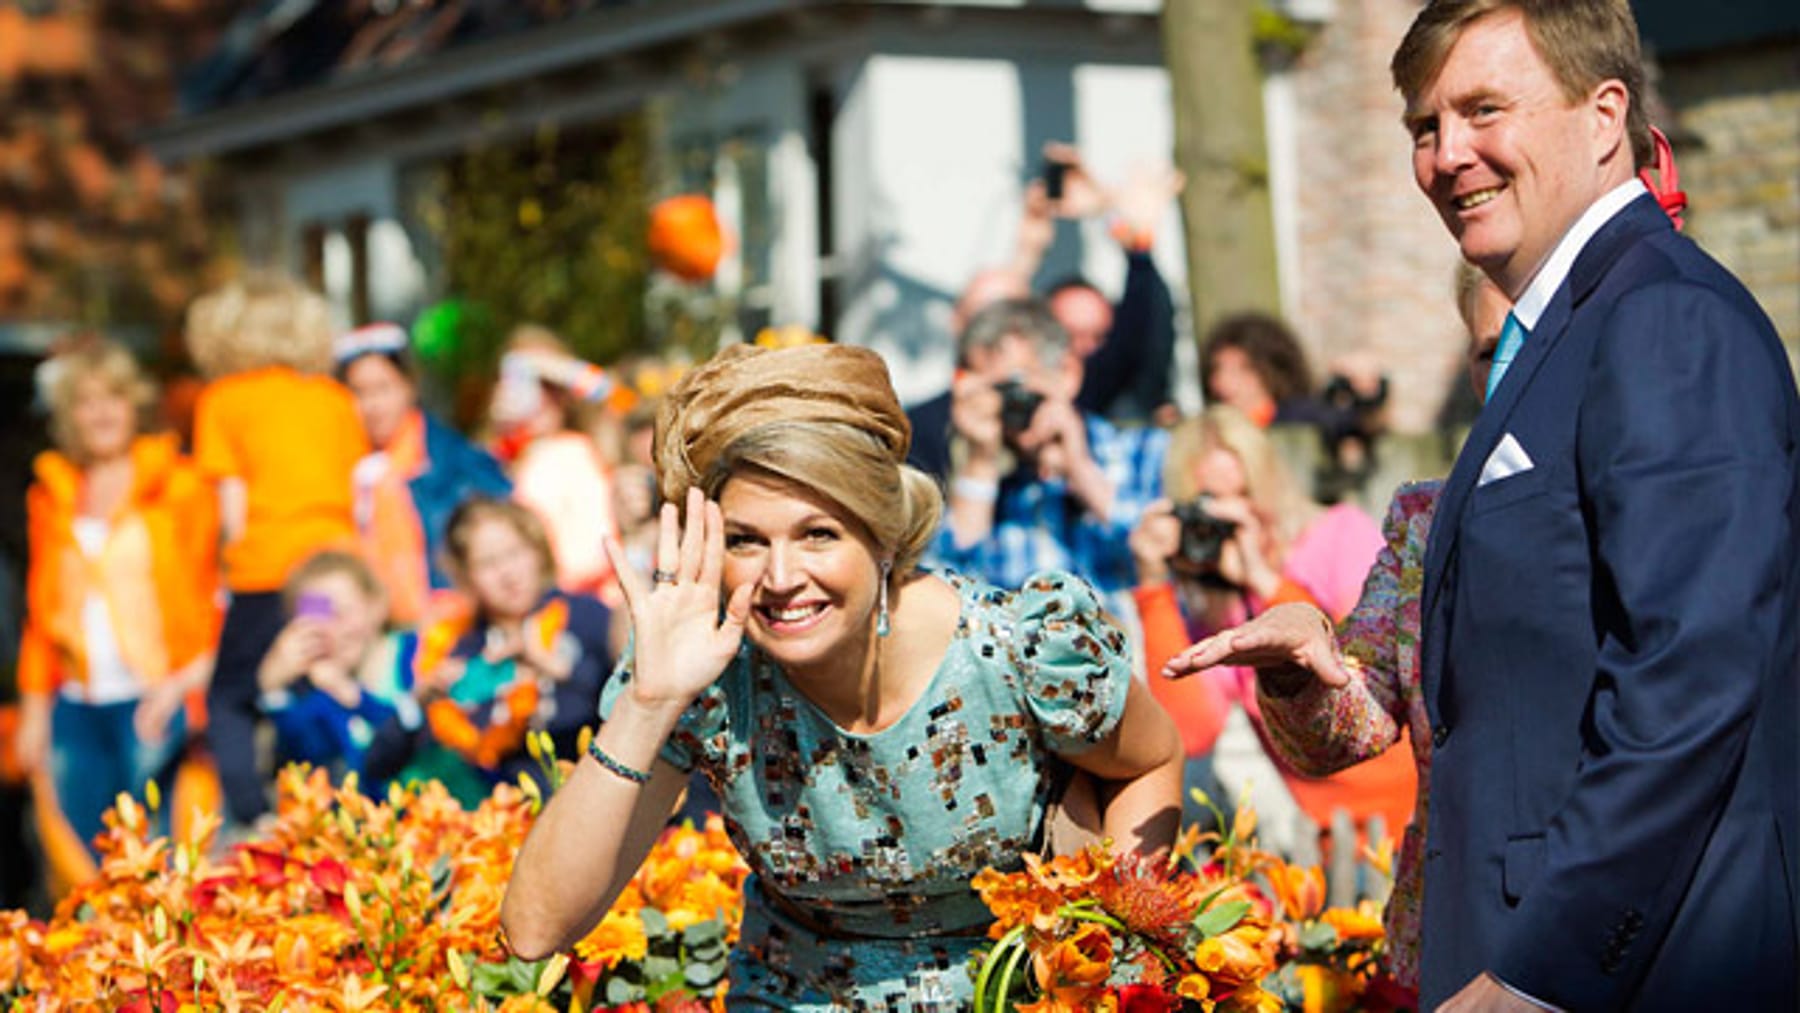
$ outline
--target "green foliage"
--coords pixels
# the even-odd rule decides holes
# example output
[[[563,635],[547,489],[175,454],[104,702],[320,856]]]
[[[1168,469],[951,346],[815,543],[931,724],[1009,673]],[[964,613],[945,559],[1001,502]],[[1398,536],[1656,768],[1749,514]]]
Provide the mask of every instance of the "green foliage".
[[[491,376],[505,335],[518,323],[538,323],[558,333],[579,357],[604,364],[645,345],[644,304],[650,269],[645,237],[651,193],[644,123],[632,118],[611,131],[566,136],[547,126],[522,145],[480,147],[451,164],[421,198],[421,216],[440,241],[446,262],[448,295],[463,305],[453,339],[434,363],[437,370],[456,378]]]
[[[655,1003],[667,997],[707,996],[713,994],[726,979],[728,952],[725,942],[725,926],[718,919],[700,922],[678,932],[655,909],[645,908],[640,911],[647,939],[647,954],[642,960],[619,965],[605,981],[605,997],[608,1004],[619,1005],[634,1002]]]
[[[1293,56],[1304,50],[1315,35],[1315,31],[1265,3],[1258,3],[1253,9],[1251,15],[1252,38],[1257,45]]]
[[[536,961],[528,962],[511,955],[502,963],[478,963],[473,967],[470,990],[473,994],[488,998],[503,998],[507,996],[532,994],[546,961]]]
[[[1246,901],[1233,901],[1205,910],[1194,919],[1193,928],[1204,938],[1211,938],[1225,933],[1236,927],[1252,906]]]

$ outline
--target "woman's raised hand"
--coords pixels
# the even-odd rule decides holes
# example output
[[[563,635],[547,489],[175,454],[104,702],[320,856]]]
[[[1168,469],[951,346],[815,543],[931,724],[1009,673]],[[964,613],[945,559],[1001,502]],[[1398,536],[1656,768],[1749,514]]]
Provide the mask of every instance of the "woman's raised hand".
[[[705,498],[697,488],[689,488],[684,525],[672,503],[661,506],[655,569],[649,580],[625,564],[623,551],[610,536],[606,545],[615,562],[632,623],[634,654],[631,694],[642,704],[685,707],[721,674],[737,652],[743,636],[753,585],[746,583],[733,593],[721,619],[719,604],[725,550],[723,516],[717,503]]]

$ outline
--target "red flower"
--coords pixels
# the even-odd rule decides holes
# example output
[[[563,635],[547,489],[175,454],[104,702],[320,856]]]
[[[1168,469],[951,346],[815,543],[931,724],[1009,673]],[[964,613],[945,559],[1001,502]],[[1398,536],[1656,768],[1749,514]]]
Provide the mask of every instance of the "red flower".
[[[142,990],[135,994],[131,1001],[120,1007],[117,1013],[178,1013],[179,1003],[172,991],[159,989],[153,994],[146,990]]]
[[[1180,1008],[1180,1000],[1157,985],[1141,984],[1120,986],[1114,992],[1118,1013],[1172,1013]]]
[[[208,911],[216,904],[220,892],[237,886],[240,878],[234,874],[224,874],[207,878],[195,883],[191,890],[191,900],[195,908],[203,912]]]
[[[266,888],[278,886],[285,882],[287,858],[281,851],[268,847],[247,844],[240,845],[241,851],[251,859],[254,874],[253,881],[256,886]]]
[[[1416,1008],[1419,1000],[1417,990],[1402,985],[1387,973],[1382,972],[1369,981],[1359,998],[1359,1005],[1372,1013],[1390,1013],[1397,1010],[1408,1010]]]
[[[348,879],[348,869],[335,858],[326,857],[313,864],[310,870],[310,876],[313,884],[326,893],[342,895]]]
[[[350,914],[345,898],[345,890],[349,876],[347,867],[334,858],[325,857],[312,865],[309,871],[310,880],[324,895],[326,909],[335,916],[348,919]]]

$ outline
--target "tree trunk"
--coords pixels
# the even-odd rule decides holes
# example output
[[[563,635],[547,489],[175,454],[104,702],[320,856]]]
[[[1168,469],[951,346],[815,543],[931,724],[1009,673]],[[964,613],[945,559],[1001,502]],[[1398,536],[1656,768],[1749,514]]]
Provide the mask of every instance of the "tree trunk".
[[[1213,323],[1233,312],[1256,310],[1277,314],[1281,310],[1263,112],[1262,73],[1255,47],[1252,18],[1253,0],[1165,0],[1161,26],[1175,118],[1175,162],[1188,178],[1182,198],[1194,334],[1202,340]]]

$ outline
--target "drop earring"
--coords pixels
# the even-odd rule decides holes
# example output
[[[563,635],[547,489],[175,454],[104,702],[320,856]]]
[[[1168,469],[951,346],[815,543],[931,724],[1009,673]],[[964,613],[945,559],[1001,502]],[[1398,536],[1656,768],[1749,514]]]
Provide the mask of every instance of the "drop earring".
[[[888,637],[891,628],[888,597],[889,591],[889,577],[893,563],[889,560],[883,560],[880,569],[880,581],[876,629],[877,637]]]

